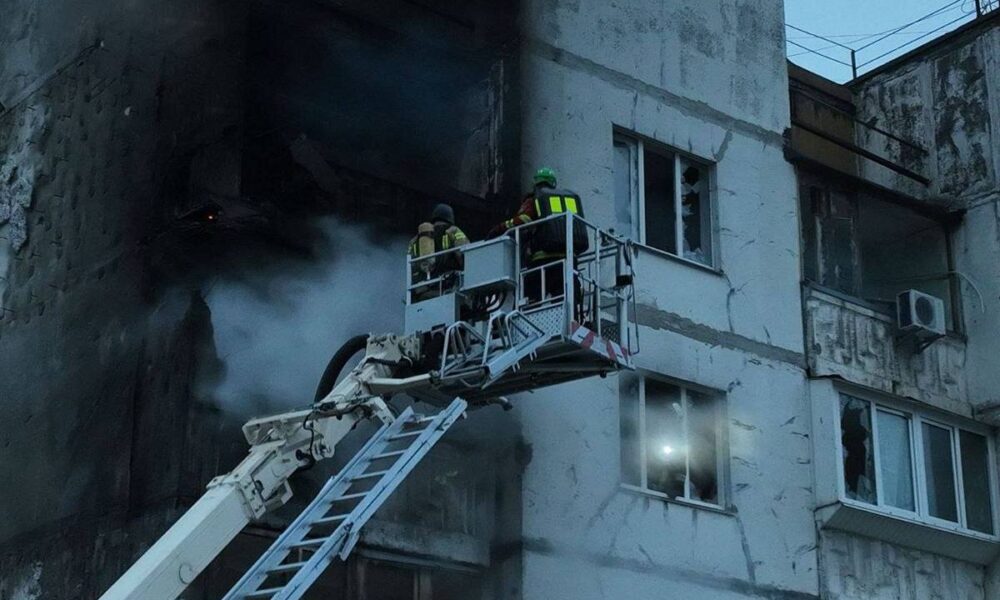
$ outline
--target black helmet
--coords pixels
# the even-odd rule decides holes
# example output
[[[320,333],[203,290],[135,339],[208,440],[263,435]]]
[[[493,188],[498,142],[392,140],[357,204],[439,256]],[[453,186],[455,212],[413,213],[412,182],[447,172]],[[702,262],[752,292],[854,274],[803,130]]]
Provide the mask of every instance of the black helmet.
[[[435,205],[430,218],[431,222],[435,222],[442,221],[451,225],[454,225],[454,212],[451,206],[447,204],[442,203]]]

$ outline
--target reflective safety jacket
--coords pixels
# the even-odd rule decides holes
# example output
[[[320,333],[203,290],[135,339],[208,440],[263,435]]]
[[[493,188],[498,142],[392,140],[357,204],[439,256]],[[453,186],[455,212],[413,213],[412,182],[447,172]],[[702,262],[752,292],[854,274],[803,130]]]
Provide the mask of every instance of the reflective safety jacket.
[[[467,244],[469,240],[462,230],[456,226],[443,222],[437,222],[432,225],[428,223],[421,224],[418,228],[419,234],[411,239],[408,250],[409,254],[412,258],[418,258]],[[439,273],[448,270],[454,270],[461,267],[460,256],[454,253],[432,261],[436,264],[426,266],[428,271],[432,270]],[[433,241],[433,245],[425,243],[421,245],[421,241]]]
[[[581,198],[572,191],[550,188],[538,187],[534,193],[526,196],[516,215],[500,225],[499,229],[503,231],[557,214],[571,213],[584,218],[583,204]],[[528,229],[525,233],[529,249],[528,256],[533,261],[557,260],[565,256],[565,220],[556,219]],[[574,221],[573,228],[574,253],[586,252],[588,245],[586,227],[582,222]]]

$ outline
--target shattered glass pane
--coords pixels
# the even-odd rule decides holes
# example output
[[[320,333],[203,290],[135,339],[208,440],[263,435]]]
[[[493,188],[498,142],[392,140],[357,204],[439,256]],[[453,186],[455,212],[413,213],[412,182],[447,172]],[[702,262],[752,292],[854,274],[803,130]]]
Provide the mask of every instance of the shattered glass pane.
[[[962,473],[967,523],[968,528],[985,533],[990,534],[994,533],[989,477],[989,455],[986,437],[966,431],[960,431]]]
[[[685,497],[685,491],[687,447],[684,437],[682,400],[679,387],[651,379],[645,379],[646,466],[647,470],[647,488],[664,493],[671,497]]]
[[[690,494],[693,499],[715,504],[719,503],[718,490],[718,452],[717,429],[720,421],[718,404],[710,396],[688,390],[688,433]]]
[[[707,190],[708,182],[708,173],[705,167],[686,160],[681,160],[681,197],[683,228],[683,252],[685,258],[704,264],[711,264],[710,230],[711,225]]]
[[[883,504],[911,511],[915,511],[915,500],[913,490],[913,483],[909,419],[904,416],[877,410],[879,434],[878,442],[880,466],[879,473]]]
[[[848,396],[841,395],[841,427],[845,491],[848,498],[873,504],[877,502],[874,459],[872,442],[871,411],[869,402]]]
[[[954,522],[958,521],[955,479],[953,467],[952,436],[951,431],[925,422],[923,426],[923,443],[928,511],[931,516]]]

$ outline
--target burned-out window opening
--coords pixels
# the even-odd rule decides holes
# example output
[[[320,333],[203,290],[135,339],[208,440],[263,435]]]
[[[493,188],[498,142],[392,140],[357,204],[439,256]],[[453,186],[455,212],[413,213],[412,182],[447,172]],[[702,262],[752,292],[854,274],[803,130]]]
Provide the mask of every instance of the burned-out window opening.
[[[709,163],[684,155],[661,144],[623,133],[616,133],[613,142],[614,153],[615,203],[616,228],[649,247],[707,266],[715,266],[711,182],[714,167]]]
[[[621,459],[623,484],[669,498],[693,501],[718,506],[723,506],[723,403],[720,395],[703,392],[650,377],[625,377],[621,387]]]
[[[349,597],[359,600],[478,600],[483,597],[483,578],[481,574],[464,569],[440,568],[406,562],[403,556],[399,561],[364,558],[353,559],[349,587]]]
[[[881,507],[891,512],[911,515],[914,519],[927,522],[944,521],[974,532],[993,535],[995,531],[993,466],[995,462],[990,440],[984,435],[938,418],[881,404],[868,399],[842,394],[840,400],[842,471],[845,499]]]
[[[946,223],[884,199],[855,185],[804,174],[800,194],[802,207],[803,275],[808,282],[858,299],[885,312],[893,312],[897,295],[905,290],[914,289],[942,299],[945,304],[946,327],[950,330],[960,330],[957,294],[959,288],[951,258],[949,229]]]

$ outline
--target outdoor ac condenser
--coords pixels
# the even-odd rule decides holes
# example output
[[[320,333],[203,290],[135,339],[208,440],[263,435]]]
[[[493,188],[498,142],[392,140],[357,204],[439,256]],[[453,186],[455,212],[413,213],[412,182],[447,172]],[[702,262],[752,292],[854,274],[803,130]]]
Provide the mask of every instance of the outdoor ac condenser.
[[[897,298],[897,322],[901,334],[912,334],[921,339],[942,337],[946,334],[945,306],[942,299],[916,290],[911,289],[898,293]]]

